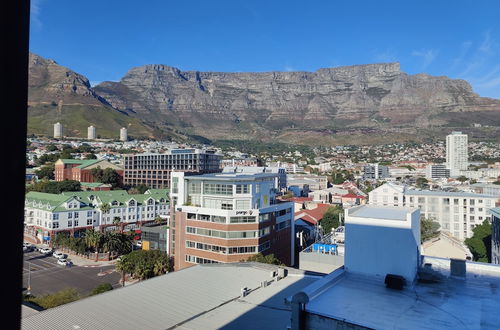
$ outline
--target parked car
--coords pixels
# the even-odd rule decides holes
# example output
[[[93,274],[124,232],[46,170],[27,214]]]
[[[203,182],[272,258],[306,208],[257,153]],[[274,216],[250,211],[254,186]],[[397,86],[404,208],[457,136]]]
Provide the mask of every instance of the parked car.
[[[59,252],[58,252],[57,251],[53,253],[52,256],[58,259],[64,259],[65,257],[65,255],[63,253]]]
[[[64,258],[59,259],[57,260],[57,264],[60,265],[66,266],[68,263],[68,261]]]
[[[138,247],[142,247],[142,242],[143,241],[139,240],[137,241],[136,242],[136,246]]]
[[[43,247],[39,249],[39,252],[43,254],[50,254],[52,253],[52,249],[47,247]]]

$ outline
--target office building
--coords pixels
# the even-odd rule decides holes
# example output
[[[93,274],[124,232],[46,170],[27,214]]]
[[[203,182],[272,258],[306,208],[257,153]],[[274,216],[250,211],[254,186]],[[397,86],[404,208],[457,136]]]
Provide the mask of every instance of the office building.
[[[494,208],[498,201],[497,197],[489,195],[461,192],[453,192],[422,190],[412,189],[405,185],[391,183],[387,183],[369,192],[369,205],[412,207],[418,207],[425,218],[437,221],[441,225],[441,230],[449,232],[455,237],[463,240],[472,236],[474,227],[481,224],[485,220],[491,220],[491,216],[488,212],[489,209]]]
[[[151,188],[166,188],[170,187],[171,172],[178,171],[201,174],[221,172],[219,166],[221,155],[212,150],[188,149],[172,149],[164,153],[150,153],[127,155],[124,158],[124,184],[132,186],[143,184]]]
[[[363,179],[367,180],[368,179],[374,180],[383,179],[389,177],[389,170],[387,166],[376,164],[369,164],[365,166],[364,165]]]
[[[450,176],[450,169],[447,168],[446,165],[442,164],[431,164],[426,167],[426,178],[428,179],[432,179],[449,178]]]
[[[451,176],[455,177],[460,175],[459,172],[467,170],[468,166],[468,136],[459,132],[454,132],[446,137],[446,164],[450,171]]]
[[[294,228],[293,224],[294,208],[293,203],[276,201],[277,184],[277,174],[265,173],[244,174],[240,173],[230,173],[195,175],[189,176],[181,172],[172,172],[171,198],[175,212],[175,218],[171,222],[171,227],[174,232],[172,239],[175,270],[182,269],[197,264],[238,262],[258,253],[272,254],[286,265],[294,265]]]
[[[164,252],[169,253],[169,227],[166,222],[164,223],[159,223],[156,222],[152,223],[148,223],[140,227],[141,232],[142,250],[159,250]]]

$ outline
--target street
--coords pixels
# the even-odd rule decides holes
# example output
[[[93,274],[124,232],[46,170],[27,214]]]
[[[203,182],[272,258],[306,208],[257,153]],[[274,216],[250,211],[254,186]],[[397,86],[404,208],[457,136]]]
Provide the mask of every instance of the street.
[[[31,289],[31,294],[37,296],[54,293],[65,288],[74,288],[82,295],[87,295],[98,285],[104,283],[110,283],[115,288],[119,287],[120,274],[114,271],[114,265],[94,267],[76,266],[68,267],[57,264],[57,259],[51,255],[45,255],[35,251],[34,252],[24,253],[23,276],[23,292],[25,293],[30,281]]]

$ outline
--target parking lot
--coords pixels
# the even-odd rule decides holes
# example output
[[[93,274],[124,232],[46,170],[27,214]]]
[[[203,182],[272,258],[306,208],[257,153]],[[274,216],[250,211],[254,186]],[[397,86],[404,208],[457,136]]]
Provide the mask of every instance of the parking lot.
[[[115,288],[120,287],[119,281],[122,276],[115,271],[113,265],[99,267],[86,267],[74,265],[70,267],[59,265],[57,263],[57,259],[50,254],[46,255],[36,251],[24,253],[23,274],[23,288],[27,289],[30,284],[32,294],[36,296],[54,293],[65,288],[75,288],[80,294],[85,295],[89,294],[95,287],[102,283],[110,283]],[[72,260],[70,256],[67,260]]]

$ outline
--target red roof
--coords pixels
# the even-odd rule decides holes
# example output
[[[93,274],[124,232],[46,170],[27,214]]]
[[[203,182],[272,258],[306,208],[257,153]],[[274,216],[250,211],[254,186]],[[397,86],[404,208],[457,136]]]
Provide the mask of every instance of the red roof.
[[[302,202],[311,201],[314,199],[311,197],[293,197],[286,200],[288,201],[298,203]]]
[[[314,225],[321,220],[328,209],[328,208],[332,206],[333,205],[327,204],[318,204],[317,208],[309,210],[309,209],[300,210],[295,213],[295,217],[299,217],[303,220]]]
[[[366,197],[358,195],[352,193],[348,193],[348,194],[343,195],[340,197],[351,198],[356,198],[363,199]]]

